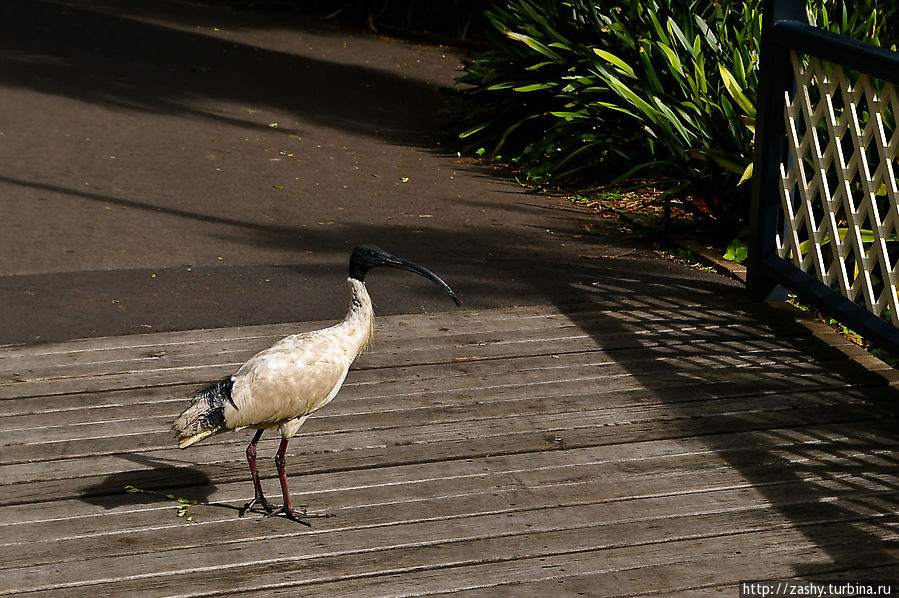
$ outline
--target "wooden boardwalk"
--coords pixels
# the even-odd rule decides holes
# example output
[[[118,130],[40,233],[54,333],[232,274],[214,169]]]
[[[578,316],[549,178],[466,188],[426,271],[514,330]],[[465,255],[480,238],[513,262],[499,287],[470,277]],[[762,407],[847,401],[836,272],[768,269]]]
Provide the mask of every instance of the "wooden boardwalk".
[[[737,580],[784,578],[894,578],[899,557],[899,463],[896,391],[772,309],[703,298],[625,298],[565,308],[539,307],[384,317],[378,320],[374,348],[359,359],[336,401],[310,419],[292,444],[287,463],[296,502],[337,514],[304,527],[281,518],[237,517],[237,508],[253,495],[242,453],[250,433],[224,435],[185,451],[176,449],[168,428],[190,388],[223,375],[278,337],[319,323],[139,335],[0,349],[0,573],[0,595],[24,593],[35,596],[197,596],[241,593],[250,596],[413,596],[449,593],[465,596],[624,596],[660,593],[679,596],[737,596]],[[266,489],[276,497],[273,435],[260,444]],[[190,508],[191,522],[177,516],[178,503],[159,495],[124,493],[126,485],[203,502]]]

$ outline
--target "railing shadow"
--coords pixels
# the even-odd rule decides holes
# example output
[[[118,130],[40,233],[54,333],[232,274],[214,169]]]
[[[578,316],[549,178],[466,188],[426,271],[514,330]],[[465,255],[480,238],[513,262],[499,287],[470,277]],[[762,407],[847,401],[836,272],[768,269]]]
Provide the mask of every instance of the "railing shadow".
[[[786,562],[797,576],[824,575],[894,564],[899,543],[896,527],[899,504],[899,461],[896,450],[899,392],[879,382],[876,376],[822,341],[796,330],[782,313],[767,306],[742,302],[730,303],[720,297],[698,293],[673,300],[698,311],[731,310],[734,316],[771,335],[755,348],[753,338],[736,338],[716,354],[715,343],[708,344],[699,357],[690,343],[644,347],[646,359],[662,359],[651,377],[644,369],[632,368],[633,375],[661,401],[660,412],[672,417],[668,438],[697,438],[716,453],[718,458],[734,469],[779,517],[769,517],[773,530],[785,520],[789,531],[803,535],[812,548],[795,550],[809,559],[791,561],[790,548],[784,549]],[[601,348],[611,329],[631,336],[639,347],[644,332],[655,328],[652,320],[620,320],[612,314],[600,320],[583,318],[578,311],[568,315],[592,335]],[[697,416],[688,396],[698,380],[705,380],[711,394],[733,408]],[[671,308],[672,296],[644,296],[645,309]],[[751,459],[733,443],[736,434],[744,447],[751,447]],[[737,528],[716,533],[743,533]]]

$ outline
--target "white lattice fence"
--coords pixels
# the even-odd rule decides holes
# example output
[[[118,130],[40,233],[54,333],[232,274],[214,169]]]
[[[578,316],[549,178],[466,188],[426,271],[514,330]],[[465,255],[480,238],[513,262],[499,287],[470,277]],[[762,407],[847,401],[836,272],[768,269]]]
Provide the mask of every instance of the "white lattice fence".
[[[797,90],[785,94],[785,112],[789,159],[781,167],[781,204],[786,232],[777,238],[778,255],[878,316],[887,317],[899,326],[899,299],[896,294],[899,277],[899,192],[894,166],[899,149],[899,132],[895,123],[899,112],[899,98],[893,85],[849,72],[841,66],[791,52]]]

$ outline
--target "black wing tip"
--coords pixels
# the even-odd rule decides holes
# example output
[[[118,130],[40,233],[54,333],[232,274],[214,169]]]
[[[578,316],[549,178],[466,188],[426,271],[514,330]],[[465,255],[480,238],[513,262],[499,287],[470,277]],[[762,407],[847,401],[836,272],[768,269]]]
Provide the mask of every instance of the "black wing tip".
[[[232,391],[234,382],[232,377],[228,376],[205,386],[195,392],[194,396],[200,399],[205,399],[208,401],[210,408],[214,408],[218,406],[224,406],[224,402],[227,401],[236,409],[238,408],[232,397]]]

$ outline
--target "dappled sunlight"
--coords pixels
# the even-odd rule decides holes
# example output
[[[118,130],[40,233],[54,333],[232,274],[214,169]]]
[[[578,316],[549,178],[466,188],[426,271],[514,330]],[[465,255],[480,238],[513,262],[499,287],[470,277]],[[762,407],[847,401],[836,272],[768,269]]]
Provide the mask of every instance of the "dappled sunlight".
[[[899,394],[839,351],[816,339],[781,312],[740,299],[725,304],[720,297],[695,287],[686,300],[644,295],[621,302],[622,311],[614,309],[614,301],[600,296],[599,291],[622,292],[621,280],[591,288],[598,303],[608,306],[608,317],[583,317],[575,310],[569,316],[594,338],[599,348],[613,352],[615,362],[655,395],[647,420],[669,422],[664,436],[702,443],[717,452],[717,462],[738,472],[752,487],[752,494],[772,507],[771,529],[782,528],[774,514],[787,522],[785,551],[809,541],[829,563],[792,562],[794,576],[831,572],[835,563],[844,568],[891,561],[899,542],[896,538],[895,516],[899,506],[895,446]],[[608,387],[595,398],[601,402],[611,399]],[[859,560],[857,546],[866,546],[865,556]],[[748,460],[743,446],[753,447]],[[637,421],[616,419],[616,425]],[[647,311],[632,311],[636,303]],[[729,533],[742,533],[738,526]]]

